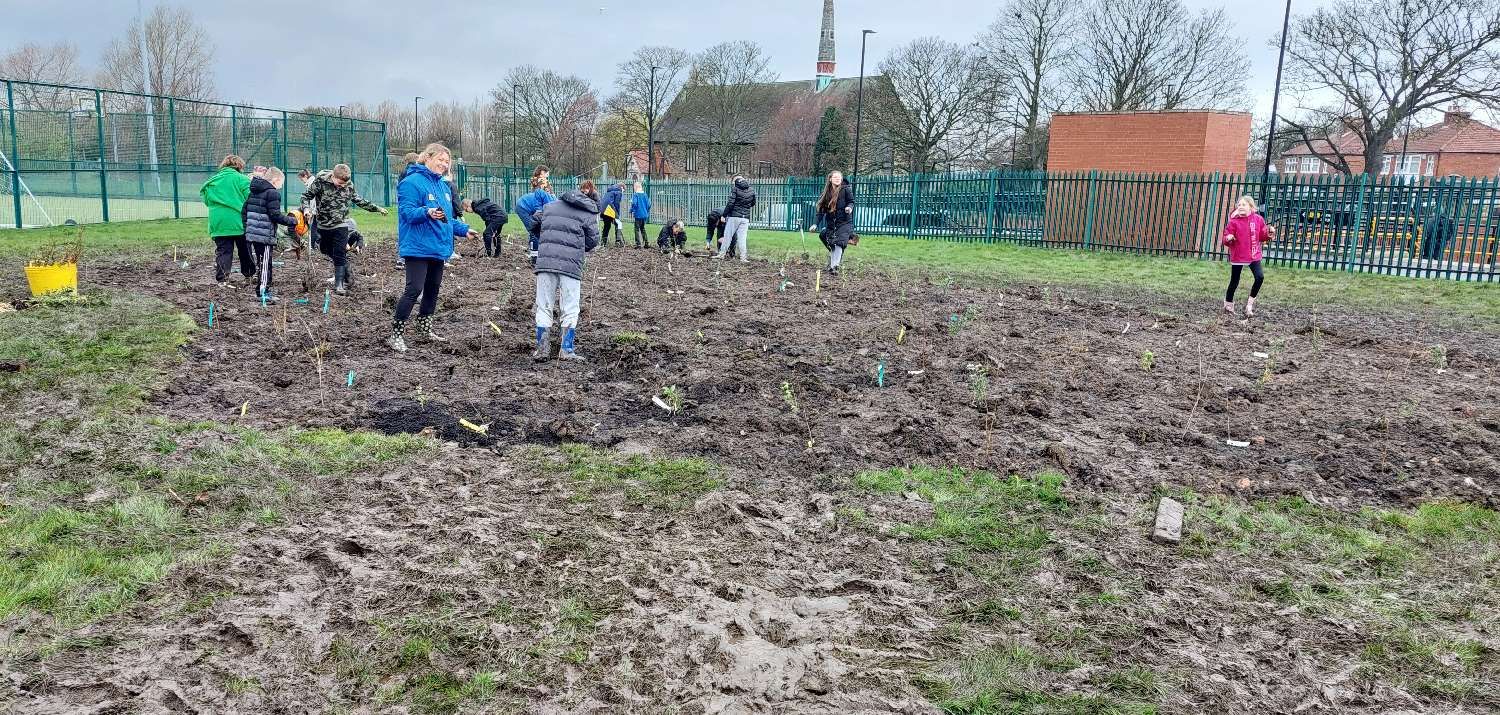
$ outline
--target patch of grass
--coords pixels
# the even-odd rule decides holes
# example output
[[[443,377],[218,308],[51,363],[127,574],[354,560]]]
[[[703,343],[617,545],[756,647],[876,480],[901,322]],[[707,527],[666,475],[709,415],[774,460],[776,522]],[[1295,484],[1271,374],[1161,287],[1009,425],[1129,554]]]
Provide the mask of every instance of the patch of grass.
[[[634,346],[643,347],[649,344],[649,339],[647,335],[641,332],[629,331],[620,331],[612,334],[611,339],[615,344],[623,346]]]
[[[633,502],[666,509],[680,509],[721,485],[718,471],[711,463],[698,458],[660,459],[637,455],[625,456],[579,444],[568,444],[561,447],[561,460],[540,456],[540,466],[544,472],[567,475],[590,491],[623,488],[627,498]]]
[[[225,690],[232,695],[240,695],[252,691],[257,691],[262,689],[261,683],[257,677],[251,676],[230,675],[225,680]]]
[[[134,407],[160,379],[161,368],[177,359],[177,348],[185,342],[194,328],[192,320],[155,298],[102,292],[87,292],[78,301],[39,301],[27,309],[0,314],[0,356],[25,363],[25,370],[0,372],[0,407],[26,393],[64,394],[95,410],[116,410]]]
[[[959,659],[945,672],[923,674],[916,683],[946,713],[954,715],[1004,715],[1039,713],[1054,715],[1155,715],[1157,708],[1153,703],[1141,702],[1141,696],[1134,693],[1115,695],[1083,695],[1059,693],[1050,683],[1057,673],[1074,669],[1082,665],[1075,657],[1046,654],[1023,646],[1011,645],[992,647]],[[1132,687],[1142,684],[1146,677],[1134,670],[1127,680]]]
[[[888,494],[912,492],[933,505],[933,516],[927,523],[902,525],[901,530],[917,539],[948,541],[976,551],[998,552],[1036,550],[1049,543],[1050,538],[1040,516],[1067,513],[1070,505],[1060,490],[1065,479],[1060,473],[1046,472],[1025,478],[1015,475],[1001,477],[989,472],[925,467],[913,467],[861,472],[854,479],[856,486],[869,491]]]

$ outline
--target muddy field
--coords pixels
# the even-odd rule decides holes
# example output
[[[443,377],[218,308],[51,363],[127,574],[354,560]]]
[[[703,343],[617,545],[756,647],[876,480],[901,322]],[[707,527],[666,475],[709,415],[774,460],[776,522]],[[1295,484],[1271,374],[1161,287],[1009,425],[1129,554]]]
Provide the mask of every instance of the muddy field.
[[[1061,469],[1080,487],[1136,493],[1164,483],[1220,493],[1249,478],[1253,492],[1385,504],[1449,495],[1486,496],[1468,483],[1499,478],[1500,335],[1442,334],[1423,322],[1281,308],[1271,281],[1261,316],[1248,324],[1219,317],[1212,296],[1195,305],[1160,305],[1141,298],[1094,296],[1056,288],[960,286],[852,267],[842,278],[817,280],[812,264],[718,263],[699,256],[668,262],[653,251],[604,251],[589,260],[579,341],[588,365],[531,364],[534,283],[522,260],[462,259],[445,283],[436,329],[450,341],[394,355],[382,345],[401,280],[386,248],[359,257],[359,283],[351,296],[331,299],[327,315],[318,276],[284,268],[283,291],[309,301],[264,308],[244,291],[218,291],[201,268],[183,271],[165,260],[120,276],[120,286],[144,285],[206,324],[208,301],[215,300],[216,323],[190,346],[183,371],[157,402],[165,415],[186,419],[240,420],[261,427],[322,425],[416,432],[432,427],[440,438],[468,445],[554,444],[565,441],[703,456],[755,478],[756,488],[803,490],[815,478],[925,462],[1012,472]],[[684,406],[675,417],[652,402],[666,385],[679,388]],[[461,426],[459,419],[490,427],[483,436]]]
[[[435,328],[450,341],[393,355],[382,344],[401,282],[388,245],[358,255],[352,295],[325,299],[320,273],[291,261],[278,274],[282,304],[263,307],[247,288],[214,288],[204,258],[123,262],[84,280],[153,293],[197,319],[202,328],[151,411],[179,421],[208,420],[263,428],[325,426],[434,435],[433,456],[389,471],[326,479],[314,485],[318,507],[280,528],[247,530],[227,564],[179,569],[169,587],[225,595],[204,610],[164,623],[135,612],[93,628],[116,643],[34,673],[20,712],[282,713],[444,711],[378,697],[393,676],[359,678],[359,665],[396,657],[376,645],[415,614],[445,625],[433,658],[455,674],[504,665],[495,700],[457,708],[474,712],[935,713],[913,675],[940,666],[949,647],[1027,637],[1004,626],[954,633],[948,617],[980,589],[973,574],[944,566],[939,546],[853,525],[837,515],[854,506],[894,519],[926,508],[912,497],[872,503],[850,485],[862,470],[923,464],[984,469],[1003,474],[1063,473],[1068,492],[1100,514],[1092,555],[1147,585],[1146,631],[1110,637],[1114,652],[1180,677],[1160,703],[1163,712],[1453,712],[1391,688],[1346,685],[1350,651],[1321,657],[1309,643],[1341,640],[1338,625],[1279,617],[1216,587],[1213,565],[1181,560],[1146,542],[1142,517],[1156,488],[1259,498],[1292,495],[1334,507],[1407,506],[1440,496],[1500,505],[1500,336],[1435,328],[1426,319],[1280,307],[1271,273],[1260,317],[1245,323],[1219,314],[1215,296],[1187,305],[1153,297],[894,274],[853,263],[835,280],[800,258],[744,264],[610,248],[589,258],[578,347],[589,363],[530,362],[534,282],[522,259],[463,258],[448,274]],[[572,442],[623,454],[704,458],[722,485],[675,508],[660,508],[613,492],[580,499],[567,480],[538,466]],[[1071,597],[1103,578],[1053,563],[1081,546],[1064,537],[1024,578],[1042,617],[1063,622],[1076,615]],[[1089,693],[1101,687],[1085,667],[1051,685]],[[225,673],[254,674],[258,688],[229,693]]]

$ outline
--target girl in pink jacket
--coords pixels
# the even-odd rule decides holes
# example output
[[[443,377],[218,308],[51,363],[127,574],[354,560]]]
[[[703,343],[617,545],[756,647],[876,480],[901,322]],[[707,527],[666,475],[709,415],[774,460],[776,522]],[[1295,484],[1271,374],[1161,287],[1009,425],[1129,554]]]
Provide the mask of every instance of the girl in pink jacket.
[[[1243,268],[1249,266],[1254,277],[1245,311],[1246,318],[1254,317],[1256,300],[1264,279],[1262,267],[1262,244],[1274,238],[1275,232],[1257,212],[1256,202],[1253,197],[1247,195],[1241,197],[1237,202],[1222,236],[1222,244],[1227,248],[1231,267],[1231,276],[1225,297],[1224,310],[1232,315],[1235,313],[1234,296],[1240,281]]]

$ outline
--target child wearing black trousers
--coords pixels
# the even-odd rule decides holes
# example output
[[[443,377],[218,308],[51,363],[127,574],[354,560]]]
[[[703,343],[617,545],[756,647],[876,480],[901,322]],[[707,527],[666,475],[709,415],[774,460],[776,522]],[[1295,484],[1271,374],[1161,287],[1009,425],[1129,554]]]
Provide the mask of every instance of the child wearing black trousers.
[[[481,198],[477,200],[467,200],[463,202],[466,210],[478,215],[484,223],[483,239],[485,256],[497,258],[501,255],[501,242],[500,233],[508,220],[508,214],[499,204],[487,198]]]
[[[706,219],[707,225],[707,231],[706,238],[708,251],[717,251],[718,242],[723,238],[724,232],[724,226],[720,221],[722,214],[721,210],[716,209],[709,212]]]

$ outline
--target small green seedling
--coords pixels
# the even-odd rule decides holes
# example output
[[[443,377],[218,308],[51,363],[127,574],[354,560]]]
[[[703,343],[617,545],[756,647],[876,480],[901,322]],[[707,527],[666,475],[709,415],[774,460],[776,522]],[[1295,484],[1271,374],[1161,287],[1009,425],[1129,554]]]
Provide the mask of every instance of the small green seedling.
[[[799,406],[790,384],[784,381],[781,385],[781,391],[784,402],[794,415],[799,413]]]
[[[1139,363],[1142,370],[1147,372],[1151,371],[1154,365],[1155,356],[1152,351],[1147,350],[1141,353],[1139,360]]]
[[[661,391],[661,398],[669,407],[669,413],[674,415],[678,413],[682,410],[684,403],[684,398],[681,390],[675,385],[664,386]]]
[[[1446,348],[1442,344],[1433,346],[1431,350],[1431,359],[1434,365],[1438,369],[1446,369],[1448,362]]]
[[[989,370],[986,365],[971,365],[968,366],[970,371],[969,385],[975,406],[980,406],[986,401],[989,387]]]

